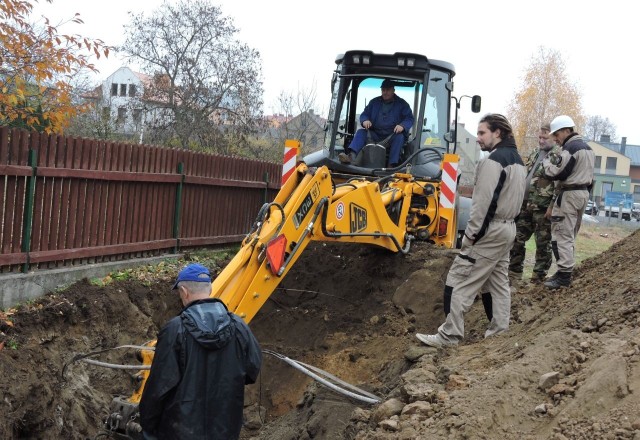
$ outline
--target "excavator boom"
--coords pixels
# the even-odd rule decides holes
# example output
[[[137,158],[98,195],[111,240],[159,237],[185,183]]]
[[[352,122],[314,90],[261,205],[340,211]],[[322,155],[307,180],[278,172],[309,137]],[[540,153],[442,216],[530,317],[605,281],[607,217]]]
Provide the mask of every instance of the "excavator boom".
[[[212,296],[219,298],[234,312],[249,323],[294,264],[311,241],[325,241],[355,243],[386,248],[393,252],[408,252],[412,239],[428,240],[445,247],[454,247],[456,239],[455,210],[440,205],[441,182],[437,181],[418,181],[408,174],[397,174],[372,181],[364,178],[354,178],[337,186],[332,180],[330,171],[325,166],[312,170],[302,162],[283,187],[273,202],[264,205],[260,211],[251,232],[246,236],[238,253],[213,282]],[[457,161],[457,155],[447,155],[449,160]]]

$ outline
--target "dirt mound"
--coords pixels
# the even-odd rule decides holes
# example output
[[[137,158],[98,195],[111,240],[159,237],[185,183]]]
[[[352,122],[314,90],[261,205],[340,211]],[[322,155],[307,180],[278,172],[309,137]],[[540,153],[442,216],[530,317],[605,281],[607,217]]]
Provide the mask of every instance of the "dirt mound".
[[[442,250],[427,244],[415,244],[407,256],[355,245],[311,244],[282,284],[250,324],[262,347],[322,369],[382,398],[383,404],[371,406],[331,392],[272,356],[266,356],[258,384],[247,388],[247,424],[241,436],[245,439],[282,439],[559,438],[640,438],[640,404],[637,392],[640,386],[640,315],[639,278],[630,260],[640,253],[640,234],[636,232],[599,256],[583,263],[577,271],[573,287],[553,293],[537,288],[525,289],[513,295],[512,326],[507,334],[486,340],[481,338],[487,323],[479,303],[467,314],[467,337],[461,346],[440,351],[419,345],[414,332],[433,332],[442,321],[442,286],[455,251]],[[0,439],[93,439],[101,428],[114,395],[130,395],[134,387],[130,373],[78,363],[62,368],[75,354],[127,344],[139,344],[155,337],[160,326],[179,311],[179,301],[170,291],[170,276],[158,281],[118,281],[99,287],[84,281],[21,308],[7,320],[0,320],[4,347],[0,352],[0,387],[4,396],[0,421]],[[101,355],[101,360],[116,363],[137,363],[132,353],[113,351]]]

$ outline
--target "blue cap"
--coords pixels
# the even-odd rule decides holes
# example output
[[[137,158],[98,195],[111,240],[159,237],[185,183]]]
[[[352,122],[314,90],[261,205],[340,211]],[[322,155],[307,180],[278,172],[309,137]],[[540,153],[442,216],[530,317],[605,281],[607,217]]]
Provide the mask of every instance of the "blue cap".
[[[175,283],[172,288],[172,290],[177,289],[179,283],[183,281],[200,282],[206,282],[211,283],[211,278],[209,270],[204,266],[197,263],[193,263],[188,265],[179,272],[177,279]]]

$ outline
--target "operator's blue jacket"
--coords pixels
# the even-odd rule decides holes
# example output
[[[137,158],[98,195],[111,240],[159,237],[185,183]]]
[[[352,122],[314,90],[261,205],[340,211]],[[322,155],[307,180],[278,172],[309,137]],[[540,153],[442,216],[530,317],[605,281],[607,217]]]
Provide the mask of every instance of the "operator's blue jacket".
[[[162,440],[227,440],[238,439],[241,431],[244,401],[244,385],[256,382],[262,360],[261,349],[246,323],[236,315],[229,312],[220,300],[211,298],[192,302],[185,307],[180,315],[170,320],[160,331],[150,372],[140,403],[141,424],[146,438]]]
[[[372,99],[367,105],[360,116],[360,124],[367,120],[371,121],[373,125],[372,130],[381,138],[390,135],[397,124],[404,126],[403,134],[407,136],[414,122],[414,117],[409,105],[405,100],[394,94],[392,107],[388,115],[384,117],[380,113],[384,102],[381,96]]]

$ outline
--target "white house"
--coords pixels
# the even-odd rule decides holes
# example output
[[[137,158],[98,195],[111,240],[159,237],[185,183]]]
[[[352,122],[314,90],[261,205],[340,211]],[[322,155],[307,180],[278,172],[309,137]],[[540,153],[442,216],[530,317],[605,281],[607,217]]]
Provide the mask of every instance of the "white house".
[[[132,70],[124,65],[110,75],[86,98],[95,101],[97,106],[101,108],[103,118],[107,118],[111,121],[116,132],[125,135],[139,138],[141,142],[145,128],[155,122],[164,112],[158,99],[154,100],[149,97],[149,90],[154,80],[149,76]]]

